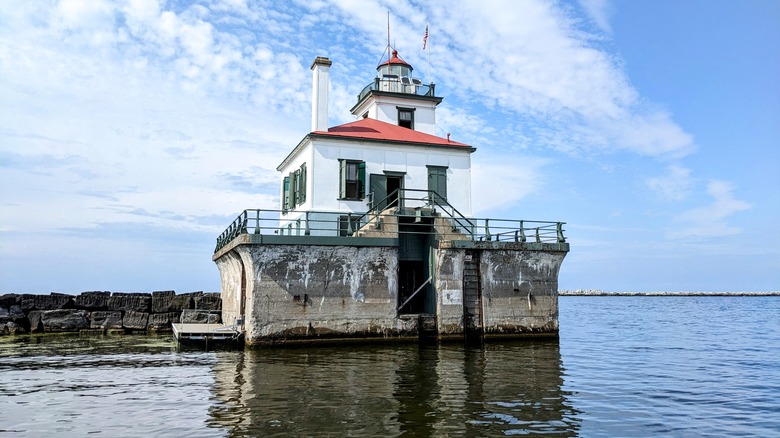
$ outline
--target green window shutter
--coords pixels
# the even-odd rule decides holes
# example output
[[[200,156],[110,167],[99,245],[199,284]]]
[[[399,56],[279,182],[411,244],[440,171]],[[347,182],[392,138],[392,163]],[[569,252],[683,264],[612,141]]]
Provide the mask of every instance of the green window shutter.
[[[300,204],[299,198],[300,188],[299,172],[297,170],[291,173],[291,178],[293,182],[292,199],[292,204],[293,208]]]
[[[447,197],[447,168],[438,166],[428,166],[428,190],[435,192],[438,197],[435,201],[436,202],[446,201]]]
[[[359,183],[358,194],[358,198],[362,200],[365,196],[366,174],[366,167],[365,162],[360,162],[358,165],[358,175]]]
[[[299,193],[300,189],[299,184],[300,183],[299,178],[299,171],[297,170],[290,173],[291,183],[291,205],[294,209],[299,203]]]
[[[283,213],[290,209],[289,203],[290,193],[290,181],[289,177],[284,177],[283,182],[282,206]]]
[[[339,199],[344,199],[346,196],[346,180],[347,172],[346,170],[347,164],[346,160],[339,160],[339,179]]]
[[[287,204],[289,209],[291,210],[295,208],[294,200],[295,190],[295,182],[294,177],[292,173],[291,172],[288,176],[289,183]]]
[[[299,197],[299,201],[302,205],[306,200],[306,165],[305,163],[301,165],[300,172],[300,176]]]

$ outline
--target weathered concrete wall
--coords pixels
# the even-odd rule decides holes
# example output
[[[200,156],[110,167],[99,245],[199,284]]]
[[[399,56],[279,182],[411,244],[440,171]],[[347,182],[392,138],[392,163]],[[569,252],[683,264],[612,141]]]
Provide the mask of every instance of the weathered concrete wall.
[[[463,318],[464,314],[463,303],[463,274],[465,249],[437,249],[436,254],[436,266],[434,271],[435,287],[437,292],[438,328],[440,335],[463,335]]]
[[[0,296],[0,334],[15,334],[49,332],[79,332],[83,330],[97,331],[116,330],[145,331],[170,331],[172,322],[199,322],[208,317],[195,309],[219,312],[222,306],[219,293],[192,292],[178,295],[173,291],[158,291],[150,293],[129,293],[98,291],[73,295],[54,293],[49,295],[27,294],[7,294]]]
[[[413,339],[419,334],[418,321],[414,315],[398,316],[396,309],[398,302],[398,246],[363,246],[306,244],[292,241],[288,244],[241,242],[214,256],[222,277],[223,319],[230,323],[245,310],[244,329],[247,346],[299,342],[329,341],[348,338],[389,339]],[[556,335],[558,331],[557,282],[559,269],[569,247],[565,244],[490,242],[476,242],[458,239],[439,241],[434,253],[433,282],[436,295],[436,330],[440,338],[453,338],[464,335],[464,270],[466,251],[474,251],[479,259],[482,322],[485,336],[540,334]],[[242,304],[242,286],[245,291]]]
[[[245,277],[245,272],[243,263],[241,257],[237,251],[230,251],[219,258],[215,260],[221,277],[222,316],[222,320],[229,324],[235,324],[238,319],[242,317],[241,301],[242,295],[241,291],[242,287],[242,276]]]
[[[308,245],[242,245],[235,248],[249,274],[247,280],[245,338],[248,345],[359,337],[392,338],[417,335],[416,320],[396,319],[397,285],[397,247],[324,246]],[[235,288],[235,273],[226,270],[236,270],[236,263],[218,261],[227,289]]]
[[[484,323],[486,336],[493,335],[531,333],[558,333],[558,315],[557,282],[559,270],[566,252],[499,250],[483,250],[480,259],[481,283],[483,295]]]
[[[567,251],[527,249],[522,244],[487,242],[470,249],[479,253],[480,284],[482,293],[482,306],[484,330],[486,336],[514,335],[536,333],[547,333],[554,334],[558,332],[558,315],[557,282],[559,270]],[[438,321],[440,335],[445,336],[463,333],[463,274],[466,249],[449,247],[445,244],[437,250],[435,275],[439,316]]]

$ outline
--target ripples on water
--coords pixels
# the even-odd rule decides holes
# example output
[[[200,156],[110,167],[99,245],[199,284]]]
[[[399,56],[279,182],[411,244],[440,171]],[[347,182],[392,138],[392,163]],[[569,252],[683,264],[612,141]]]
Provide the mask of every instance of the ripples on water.
[[[571,400],[580,412],[583,436],[780,436],[780,301],[780,297],[560,297],[560,346],[564,372],[564,389],[572,392]]]
[[[780,297],[560,297],[560,342],[530,342],[490,344],[483,349],[466,349],[458,345],[358,347],[249,351],[190,352],[177,350],[169,337],[80,338],[76,337],[0,338],[0,436],[82,436],[90,434],[113,436],[498,436],[510,435],[591,436],[778,436],[780,432]]]
[[[36,338],[1,338],[0,351],[0,435],[19,436],[84,436],[88,434],[101,434],[105,436],[185,436],[203,424],[211,403],[209,391],[215,378],[208,370],[215,361],[212,353],[189,355],[176,353],[172,339],[134,336],[121,337],[81,338],[74,336],[48,336]]]

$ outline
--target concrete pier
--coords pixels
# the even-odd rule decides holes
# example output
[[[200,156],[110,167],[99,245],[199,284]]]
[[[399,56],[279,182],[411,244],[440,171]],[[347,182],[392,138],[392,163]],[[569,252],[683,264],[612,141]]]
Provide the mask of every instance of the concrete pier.
[[[242,326],[247,345],[254,346],[302,343],[417,341],[426,330],[439,340],[486,339],[508,337],[537,337],[558,336],[557,278],[561,264],[570,247],[555,236],[544,242],[536,242],[463,239],[461,234],[442,234],[437,226],[427,228],[429,234],[404,235],[403,227],[385,233],[382,238],[356,237],[365,234],[358,230],[353,237],[329,237],[268,235],[247,230],[216,251],[213,258],[221,274],[224,322]]]

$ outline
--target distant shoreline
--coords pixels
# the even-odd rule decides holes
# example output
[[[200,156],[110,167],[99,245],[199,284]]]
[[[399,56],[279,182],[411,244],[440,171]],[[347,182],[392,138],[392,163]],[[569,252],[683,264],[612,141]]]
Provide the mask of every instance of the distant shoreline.
[[[670,292],[666,291],[656,292],[641,292],[619,291],[585,290],[558,290],[558,296],[780,296],[780,291],[769,291],[749,292],[745,291],[735,292],[713,292],[691,291],[682,291]]]

